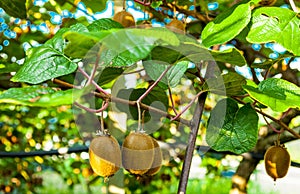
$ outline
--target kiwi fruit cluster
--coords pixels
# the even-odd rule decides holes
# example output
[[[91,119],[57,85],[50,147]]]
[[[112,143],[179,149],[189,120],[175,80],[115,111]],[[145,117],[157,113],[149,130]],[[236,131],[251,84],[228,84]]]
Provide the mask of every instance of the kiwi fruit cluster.
[[[89,148],[89,152],[90,164],[93,170],[97,175],[107,178],[112,176],[120,169],[121,163],[124,168],[132,174],[138,176],[146,175],[151,176],[155,174],[160,171],[162,160],[162,154],[159,145],[156,140],[147,134],[143,132],[131,132],[124,140],[121,150],[117,140],[113,136],[109,135],[100,135],[93,139],[91,143]]]
[[[275,145],[268,148],[264,156],[264,158],[265,168],[268,175],[274,179],[275,182],[277,178],[281,178],[285,176],[286,176],[287,173],[291,162],[290,160],[290,156],[287,150],[284,146],[283,144],[279,145]]]

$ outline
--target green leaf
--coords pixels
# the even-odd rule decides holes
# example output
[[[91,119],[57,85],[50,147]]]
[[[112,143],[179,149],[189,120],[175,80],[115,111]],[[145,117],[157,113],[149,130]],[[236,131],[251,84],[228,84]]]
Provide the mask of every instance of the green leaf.
[[[217,78],[211,78],[206,81],[207,89],[211,92],[216,94],[230,96],[243,94],[241,93],[245,90],[243,90],[243,85],[246,85],[246,81],[245,77],[242,76],[235,72],[230,72],[220,77],[223,79]],[[226,94],[225,92],[226,90]]]
[[[187,57],[182,58],[185,60],[189,60],[195,63],[203,61],[215,61],[227,63],[234,65],[242,66],[246,64],[246,61],[242,54],[239,50],[235,48],[231,48],[223,51],[215,51],[209,50],[206,48],[198,44],[186,42],[184,44],[179,47],[182,54],[183,54]]]
[[[63,90],[58,90],[54,88],[45,87],[41,86],[30,86],[32,87],[15,88],[11,88],[4,92],[0,94],[0,103],[9,103],[21,105],[34,106],[43,107],[56,106],[72,104],[76,98],[80,96],[82,91],[80,90],[71,89],[62,91]]]
[[[172,64],[180,58],[181,54],[180,55],[179,51],[175,50],[175,48],[162,46],[156,46],[151,52],[151,59],[153,60],[166,62],[170,64]]]
[[[232,7],[220,14],[212,21],[206,25],[202,32],[202,36],[201,37],[203,41],[201,42],[207,47],[209,47],[213,45],[220,44],[224,43],[232,39],[240,33],[247,25],[250,21],[251,17],[251,12],[250,3],[248,2],[249,3],[239,4]]]
[[[243,66],[247,63],[244,57],[240,51],[238,49],[234,48],[232,48],[222,51],[216,51],[214,50],[210,51],[211,54],[216,61],[221,62],[232,64],[232,65]]]
[[[129,66],[138,61],[147,57],[155,46],[164,45],[171,45],[175,46],[179,45],[179,41],[176,35],[172,32],[166,29],[162,28],[152,28],[148,29],[123,29],[116,31],[112,33],[101,41],[101,43],[104,47],[104,51],[100,57],[100,61],[106,65],[114,67],[124,67]]]
[[[166,111],[168,107],[168,97],[164,90],[158,87],[155,87],[142,101],[142,103],[153,106],[155,108],[159,109],[163,111]],[[139,89],[122,89],[118,91],[117,96],[118,97],[126,100],[135,101],[142,95],[145,93],[146,89],[142,88],[137,88]],[[126,113],[129,117],[134,119],[137,120],[138,118],[137,108],[132,106],[126,105],[119,103],[115,104],[119,110]],[[150,117],[148,110],[145,114],[145,121],[149,121]],[[154,116],[156,115],[151,115]]]
[[[110,82],[115,79],[119,76],[124,72],[124,69],[120,68],[106,67],[108,68],[106,68],[100,73],[99,78],[97,82],[100,86],[101,86]]]
[[[237,103],[233,100],[228,98],[220,100],[211,112],[208,124],[206,135],[206,140],[208,144],[212,148],[217,151],[230,151],[234,153],[239,154],[249,151],[250,149],[254,147],[257,141],[258,133],[258,116],[255,110],[248,104],[240,108],[239,108]]]
[[[86,32],[68,31],[62,36],[69,41],[64,51],[65,54],[70,57],[75,58],[79,58],[88,57],[87,54],[92,56],[96,56],[97,54],[96,50],[98,51],[95,46],[99,43],[100,39],[101,40],[112,33],[110,31],[92,32]],[[100,46],[96,47],[99,48],[99,47]]]
[[[15,82],[26,82],[32,84],[37,84],[45,81],[54,78],[72,73],[77,69],[77,64],[71,59],[67,57],[64,53],[65,42],[62,36],[65,32],[69,30],[68,28],[62,28],[49,40],[42,46],[33,48],[29,50],[27,57],[24,64],[11,80]],[[80,30],[78,31],[84,30],[83,24],[77,24],[70,28],[72,30]]]
[[[123,28],[123,26],[119,23],[109,18],[103,18],[98,20],[97,20],[92,23],[87,27],[90,32],[98,32],[103,30],[107,30],[115,28]]]
[[[283,112],[290,108],[300,108],[300,88],[296,85],[292,83],[282,79],[273,78],[269,78],[259,83],[258,87],[257,88],[253,86],[245,85],[244,88],[252,98],[253,98],[262,104],[269,107],[274,111]]]
[[[165,76],[161,79],[161,83],[165,83],[164,84],[169,86],[172,88],[179,84],[179,83],[181,79],[188,68],[189,61],[180,61],[171,67],[167,72]],[[152,80],[157,80],[162,73],[167,69],[167,63],[164,63],[160,61],[144,61],[143,64],[144,67],[146,72]]]
[[[247,37],[247,40],[252,43],[259,43],[276,42],[281,45],[289,51],[296,55],[300,55],[300,32],[299,28],[300,24],[300,19],[298,18],[298,14],[288,9],[276,7],[263,7],[255,10],[252,16],[252,25],[249,33]]]
[[[0,3],[0,7],[4,9],[7,14],[13,17],[18,18],[25,19],[27,16],[26,8],[25,3],[26,5],[26,0],[1,0]]]
[[[108,1],[104,0],[81,0],[81,2],[82,2],[95,13],[96,12],[103,11],[106,7],[106,2]]]

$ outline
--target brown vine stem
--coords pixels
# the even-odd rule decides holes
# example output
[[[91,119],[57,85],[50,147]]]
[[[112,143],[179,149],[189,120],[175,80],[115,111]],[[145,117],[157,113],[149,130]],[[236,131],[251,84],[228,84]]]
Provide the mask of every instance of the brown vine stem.
[[[278,124],[285,130],[286,130],[294,136],[299,139],[300,139],[300,135],[293,130],[288,127],[285,123],[280,120],[279,120],[264,112],[254,107],[253,107],[255,111],[266,117],[270,119],[274,122]],[[245,102],[240,99],[236,97],[232,97],[236,100],[242,104],[246,104],[246,102]]]
[[[192,158],[194,154],[195,145],[198,132],[203,111],[204,111],[205,103],[207,96],[208,92],[201,93],[200,91],[198,98],[198,102],[192,119],[190,123],[190,127],[191,129],[188,140],[188,143],[184,159],[182,171],[179,183],[178,192],[178,194],[185,194],[188,182],[189,174],[192,161]],[[209,62],[206,72],[205,77],[205,79],[210,78],[214,76],[214,69],[216,65],[214,62]]]
[[[197,136],[200,123],[205,104],[205,101],[207,96],[207,92],[206,92],[199,96],[197,106],[192,119],[191,123],[191,131],[189,135],[188,144],[186,151],[185,157],[184,159],[182,171],[179,184],[178,194],[185,194],[187,186],[190,169],[193,155],[195,147],[196,138]]]
[[[120,98],[112,96],[109,94],[105,94],[93,91],[92,92],[93,94],[99,98],[101,98],[106,101],[109,101],[117,103],[126,104],[130,106],[137,106],[136,101],[132,101],[125,99]],[[141,109],[149,111],[170,119],[172,119],[174,116],[166,112],[161,110],[147,105],[143,103],[140,103],[140,105]],[[80,87],[74,86],[74,85],[58,79],[56,77],[54,80],[53,78],[53,82],[63,86],[71,88],[75,88],[80,89]],[[188,126],[190,125],[190,121],[186,120],[187,119],[182,119],[178,118],[180,119],[176,119],[176,121]]]

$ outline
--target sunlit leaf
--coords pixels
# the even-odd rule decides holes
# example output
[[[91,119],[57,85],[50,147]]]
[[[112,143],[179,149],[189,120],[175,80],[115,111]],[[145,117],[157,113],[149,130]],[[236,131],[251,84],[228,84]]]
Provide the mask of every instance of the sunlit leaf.
[[[300,55],[300,32],[299,28],[300,24],[300,20],[298,14],[288,9],[276,7],[263,7],[254,11],[252,18],[252,25],[249,33],[247,37],[247,40],[252,43],[259,43],[276,42],[281,45],[289,51],[296,55]]]
[[[47,41],[44,45],[30,49],[27,56],[26,60],[24,64],[11,80],[15,82],[25,82],[33,84],[37,84],[45,81],[54,78],[72,73],[77,69],[77,64],[71,59],[66,56],[63,51],[65,43],[62,35],[70,29],[63,28],[57,32],[53,38]]]
[[[206,25],[202,32],[202,36],[201,37],[203,41],[201,42],[207,47],[209,47],[213,45],[220,44],[224,43],[232,39],[240,33],[247,25],[249,23],[251,18],[251,14],[250,3],[248,2],[249,3],[237,4],[232,7],[218,15],[215,19]]]
[[[300,88],[296,85],[292,83],[282,79],[273,78],[269,78],[259,83],[258,87],[256,87],[247,85],[243,86],[250,96],[262,104],[267,106],[271,108],[272,110],[280,112],[284,112],[285,111],[289,108],[299,108],[300,106]]]

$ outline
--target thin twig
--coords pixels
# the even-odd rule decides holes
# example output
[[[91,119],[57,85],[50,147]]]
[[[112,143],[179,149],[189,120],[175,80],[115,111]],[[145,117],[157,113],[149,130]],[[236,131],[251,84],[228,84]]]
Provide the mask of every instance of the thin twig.
[[[97,54],[96,60],[91,73],[90,77],[88,79],[87,85],[93,84],[92,83],[92,82],[95,76],[96,72],[97,69],[99,64],[100,56],[101,55]]]
[[[93,80],[92,79],[92,84],[95,86],[98,91],[103,93],[107,95],[109,94],[104,90]],[[78,69],[89,81],[90,77],[82,68],[78,67]]]
[[[176,115],[175,117],[170,120],[172,121],[178,119],[184,112],[190,108],[190,107],[195,101],[197,99],[204,93],[208,91],[200,91],[189,103],[185,108],[184,106],[184,109],[182,111],[177,114]]]
[[[275,132],[279,134],[283,132],[283,130],[278,130],[271,125],[267,120],[264,115],[263,118],[269,127]]]
[[[107,100],[104,105],[99,109],[92,109],[78,103],[79,102],[74,102],[74,106],[75,105],[89,112],[94,113],[99,113],[103,111],[108,107],[109,103]]]
[[[140,103],[152,90],[158,83],[163,77],[172,66],[171,65],[167,67],[163,72],[151,86],[145,91],[143,95],[141,95],[137,101],[137,103]]]

